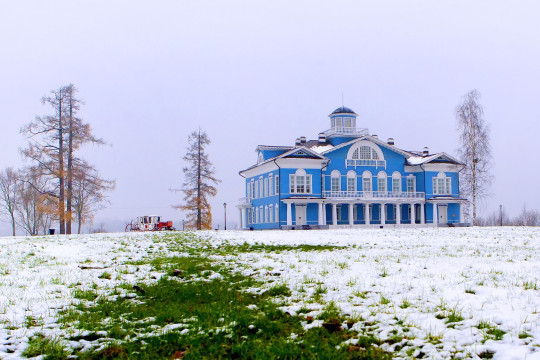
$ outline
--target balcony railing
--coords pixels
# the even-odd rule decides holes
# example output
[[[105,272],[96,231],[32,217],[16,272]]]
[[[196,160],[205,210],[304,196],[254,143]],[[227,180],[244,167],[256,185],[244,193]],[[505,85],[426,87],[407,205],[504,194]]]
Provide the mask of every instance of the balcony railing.
[[[237,204],[241,206],[244,205],[249,205],[250,203],[250,198],[246,197],[243,197],[239,199],[239,204]]]
[[[350,135],[361,136],[368,135],[368,129],[364,128],[348,127],[335,127],[324,131],[325,136],[340,135]]]
[[[372,166],[385,168],[386,166],[386,161],[384,160],[378,160],[358,159],[346,159],[346,166],[355,166],[353,167],[362,166]]]
[[[347,199],[376,200],[383,199],[425,199],[425,192],[392,192],[370,191],[324,191],[322,195],[326,198]]]

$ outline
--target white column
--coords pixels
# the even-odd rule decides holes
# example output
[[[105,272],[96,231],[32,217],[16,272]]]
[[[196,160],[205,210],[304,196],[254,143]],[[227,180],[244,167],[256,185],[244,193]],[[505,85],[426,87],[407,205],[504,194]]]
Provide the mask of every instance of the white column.
[[[364,206],[364,214],[365,224],[368,225],[370,224],[369,204],[365,203]]]
[[[414,225],[416,220],[415,220],[416,218],[415,205],[413,202],[411,205],[410,203],[411,211],[411,224],[413,224]]]
[[[292,210],[291,203],[287,203],[287,218],[286,216],[287,222],[287,226],[292,226]]]
[[[464,223],[464,203],[459,203],[460,209],[460,223]]]
[[[437,211],[437,204],[435,203],[433,203],[433,223],[434,225],[438,224]]]
[[[349,225],[354,225],[354,221],[353,214],[354,214],[353,209],[353,204],[351,203],[349,203],[349,209],[348,213],[349,219]]]
[[[326,225],[326,218],[327,220],[326,211],[326,204],[323,204],[323,224]]]
[[[323,204],[322,202],[318,204],[318,225],[324,225],[323,220]]]
[[[423,203],[421,203],[420,210],[420,224],[425,224],[425,204]]]
[[[337,225],[337,204],[333,203],[332,206],[332,223],[333,225]]]
[[[395,207],[396,211],[396,224],[401,224],[401,206],[398,202]]]
[[[244,220],[243,216],[244,208],[238,208],[239,210],[240,215],[239,219],[240,223],[240,229],[243,229],[245,226]]]
[[[381,225],[385,225],[386,223],[386,217],[385,208],[385,204],[380,204],[381,221]]]

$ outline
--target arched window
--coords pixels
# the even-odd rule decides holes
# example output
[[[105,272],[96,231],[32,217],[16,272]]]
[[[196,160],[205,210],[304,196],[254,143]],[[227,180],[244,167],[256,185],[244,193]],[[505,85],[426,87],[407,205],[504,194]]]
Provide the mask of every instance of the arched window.
[[[312,175],[306,173],[304,169],[298,169],[294,174],[290,174],[289,178],[290,182],[290,193],[308,193],[308,194],[312,192]]]
[[[401,193],[401,175],[399,172],[395,171],[392,175],[392,192],[395,193]]]
[[[379,158],[377,152],[372,148],[368,146],[361,146],[359,147],[354,150],[352,155],[352,159],[373,160],[378,160]]]
[[[274,210],[275,212],[275,222],[279,222],[279,208],[277,203],[276,202]]]
[[[384,171],[380,171],[382,172],[379,172],[377,177],[378,183],[378,191],[381,192],[387,192],[387,175]]]
[[[265,206],[264,211],[264,222],[267,223],[268,221],[268,206]]]
[[[372,176],[371,172],[367,171],[364,171],[362,175],[362,191],[367,192],[371,192],[372,190]]]
[[[269,212],[268,210],[269,218],[269,222],[272,223],[273,221],[273,206],[271,203],[269,206]]]
[[[333,192],[337,192],[341,190],[340,182],[341,178],[341,175],[339,171],[337,170],[333,170],[331,173],[331,191]]]
[[[351,146],[347,154],[346,166],[385,166],[384,157],[382,151],[379,146],[370,141],[366,140],[362,140],[357,143]]]
[[[439,172],[437,176],[433,178],[433,194],[438,195],[446,195],[451,194],[451,178],[446,176],[447,175],[443,172]]]
[[[351,170],[347,174],[347,192],[356,192],[357,188],[357,184],[356,180],[357,180],[356,172],[355,172]]]
[[[268,195],[270,196],[274,195],[273,192],[274,188],[273,179],[273,174],[269,174],[268,179]]]
[[[259,208],[259,221],[260,223],[264,223],[264,213],[263,208],[261,205]]]

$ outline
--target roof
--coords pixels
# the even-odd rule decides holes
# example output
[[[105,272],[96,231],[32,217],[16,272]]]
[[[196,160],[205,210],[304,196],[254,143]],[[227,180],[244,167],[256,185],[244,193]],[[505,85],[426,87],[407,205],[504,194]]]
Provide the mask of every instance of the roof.
[[[293,157],[298,153],[302,153],[302,155],[306,155],[310,157],[322,160],[326,160],[327,158],[320,154],[304,146],[298,146],[277,156],[268,159],[264,161],[257,164],[253,165],[246,169],[239,172],[241,174],[244,172],[260,166],[266,164],[275,160],[287,157]]]
[[[281,146],[263,145],[258,145],[255,151],[264,150],[291,150],[295,148],[295,146]]]
[[[333,111],[330,115],[337,114],[343,114],[341,113],[352,114],[357,115],[353,110],[347,107],[342,106]]]
[[[436,160],[441,160],[445,162],[454,164],[463,165],[460,161],[447,154],[443,152],[438,153],[426,156],[414,155],[409,157],[407,160],[408,165],[420,165],[432,162]]]

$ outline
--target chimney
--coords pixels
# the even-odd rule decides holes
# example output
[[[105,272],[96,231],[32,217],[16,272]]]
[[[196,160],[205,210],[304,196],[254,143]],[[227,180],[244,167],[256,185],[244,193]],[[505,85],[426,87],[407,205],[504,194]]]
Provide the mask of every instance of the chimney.
[[[392,138],[388,138],[387,141],[388,144],[394,146],[395,142],[394,144],[394,139]]]
[[[423,150],[422,154],[425,156],[429,155],[429,149],[428,147],[424,147]]]
[[[297,138],[295,141],[295,146],[301,146],[301,143],[300,138]]]
[[[302,136],[298,139],[300,139],[300,143],[303,144],[307,143],[305,142],[307,141],[305,136]]]
[[[372,138],[377,139],[378,139],[378,135],[374,135],[376,134],[372,135]]]
[[[326,137],[325,133],[319,133],[318,138],[318,142],[321,144],[326,143]]]

